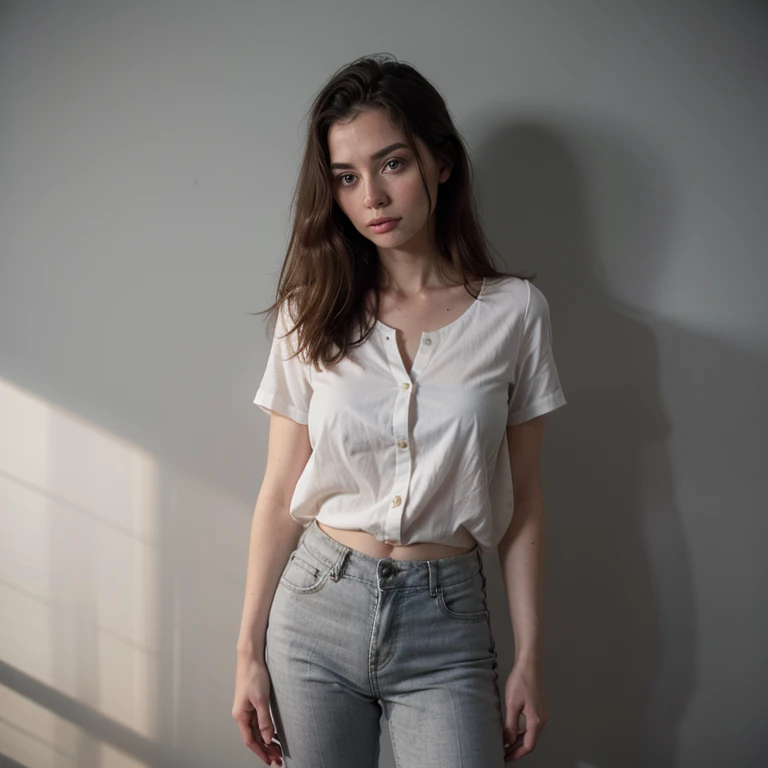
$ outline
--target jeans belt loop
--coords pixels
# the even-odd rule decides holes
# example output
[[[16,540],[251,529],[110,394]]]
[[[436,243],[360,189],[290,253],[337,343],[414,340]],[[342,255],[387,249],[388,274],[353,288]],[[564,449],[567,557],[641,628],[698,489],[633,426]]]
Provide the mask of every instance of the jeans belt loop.
[[[438,567],[436,562],[432,560],[427,560],[428,573],[429,579],[429,593],[432,598],[436,596],[439,584],[438,575]]]
[[[334,582],[338,582],[342,575],[348,558],[352,550],[346,549],[340,556],[332,568],[330,576]]]

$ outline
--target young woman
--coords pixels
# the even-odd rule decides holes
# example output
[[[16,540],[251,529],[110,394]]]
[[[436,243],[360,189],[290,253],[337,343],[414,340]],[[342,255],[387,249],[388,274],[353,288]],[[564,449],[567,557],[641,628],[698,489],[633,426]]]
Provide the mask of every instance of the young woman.
[[[548,302],[527,277],[495,270],[474,210],[470,160],[441,95],[416,69],[385,55],[359,59],[336,72],[314,101],[295,198],[293,230],[275,302],[276,326],[269,358],[254,402],[271,415],[267,468],[254,513],[233,709],[244,742],[266,763],[308,768],[374,768],[378,763],[381,713],[387,718],[398,767],[495,768],[532,751],[547,718],[542,681],[539,622],[543,526],[539,466],[544,414],[566,404],[553,357]],[[505,686],[504,723],[481,554],[499,553],[514,633],[516,662]]]

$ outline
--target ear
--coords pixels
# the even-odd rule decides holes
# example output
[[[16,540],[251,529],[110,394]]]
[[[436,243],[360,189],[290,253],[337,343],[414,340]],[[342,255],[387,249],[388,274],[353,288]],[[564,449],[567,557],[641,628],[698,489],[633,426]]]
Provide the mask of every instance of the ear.
[[[446,161],[446,164],[441,167],[440,172],[438,183],[443,183],[448,180],[450,176],[452,171],[453,165],[450,161]]]

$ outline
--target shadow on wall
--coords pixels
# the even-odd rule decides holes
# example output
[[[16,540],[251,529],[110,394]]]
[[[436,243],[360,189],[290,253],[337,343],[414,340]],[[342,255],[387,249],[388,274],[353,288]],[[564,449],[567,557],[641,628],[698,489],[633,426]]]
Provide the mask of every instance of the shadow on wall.
[[[624,130],[612,136],[604,127],[554,127],[512,120],[485,133],[475,153],[478,198],[486,233],[508,270],[538,271],[536,283],[550,302],[555,356],[568,406],[548,417],[542,467],[547,533],[544,603],[545,682],[550,718],[530,765],[594,765],[662,768],[675,764],[677,728],[694,687],[695,625],[693,592],[686,540],[682,530],[666,443],[672,427],[660,395],[660,338],[678,352],[705,351],[678,328],[666,326],[612,296],[602,260],[618,259],[629,278],[651,291],[662,265],[675,202],[669,178],[642,146],[631,144]],[[490,590],[501,686],[514,664],[514,644],[499,567]]]

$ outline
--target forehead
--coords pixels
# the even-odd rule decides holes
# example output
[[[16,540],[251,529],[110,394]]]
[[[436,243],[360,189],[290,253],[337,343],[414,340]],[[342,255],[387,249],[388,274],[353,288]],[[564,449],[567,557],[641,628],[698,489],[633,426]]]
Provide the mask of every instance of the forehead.
[[[384,111],[379,109],[373,109],[363,112],[350,121],[333,123],[329,130],[327,140],[331,162],[369,162],[369,157],[373,152],[396,142],[408,143],[400,130],[393,125]]]

